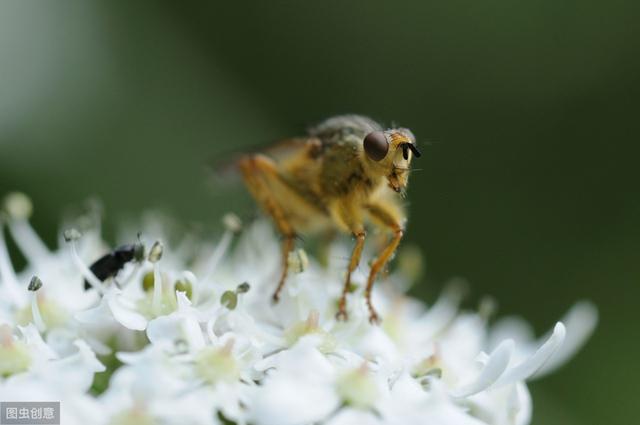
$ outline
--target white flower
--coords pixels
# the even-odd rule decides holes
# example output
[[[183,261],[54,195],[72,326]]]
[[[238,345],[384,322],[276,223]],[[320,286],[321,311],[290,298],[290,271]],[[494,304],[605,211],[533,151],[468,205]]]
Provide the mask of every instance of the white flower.
[[[173,344],[179,341],[185,342],[190,351],[197,352],[205,347],[205,341],[198,319],[197,311],[191,307],[191,303],[184,292],[176,292],[178,307],[176,311],[165,316],[161,316],[151,321],[147,329],[147,336],[152,344],[162,344],[164,340],[167,344]]]
[[[177,244],[160,220],[145,220],[141,240],[152,252],[144,259],[123,263],[113,278],[101,280],[91,272],[90,264],[109,251],[93,218],[78,226],[84,232],[68,231],[60,249],[49,250],[29,225],[30,203],[24,195],[14,194],[7,199],[0,235],[0,400],[62,400],[65,423],[89,423],[99,416],[104,424],[152,423],[217,425],[223,423],[266,425],[345,424],[526,425],[531,421],[532,405],[526,382],[557,370],[584,345],[597,323],[597,311],[591,303],[578,302],[550,332],[537,340],[522,318],[504,318],[489,326],[486,312],[460,312],[459,307],[463,292],[460,282],[451,283],[431,307],[403,293],[408,281],[402,273],[392,274],[376,286],[373,295],[384,321],[381,326],[370,326],[362,295],[367,269],[363,266],[353,274],[354,292],[349,295],[349,322],[337,322],[335,315],[349,249],[345,244],[334,244],[328,268],[300,253],[301,263],[290,277],[278,305],[269,302],[280,269],[280,245],[267,223],[259,222],[246,229],[232,252],[228,252],[240,222],[226,217],[227,230],[215,245],[200,241],[196,235],[186,235]],[[4,240],[6,227],[29,263],[23,272],[15,272]],[[126,243],[137,239],[133,231],[124,236]],[[92,286],[84,290],[85,280]]]
[[[9,325],[1,325],[2,343],[0,347],[0,367],[3,376],[7,377],[5,384],[9,387],[18,387],[35,384],[54,389],[59,393],[64,395],[73,394],[83,394],[88,391],[94,378],[94,374],[105,370],[104,365],[96,358],[95,354],[83,340],[75,340],[76,351],[63,358],[44,342],[34,325],[19,328],[22,338],[12,335]]]
[[[124,297],[121,290],[116,287],[112,287],[107,290],[97,306],[78,313],[74,316],[79,323],[90,325],[102,324],[103,326],[116,322],[128,329],[133,330],[142,331],[146,329],[148,322],[147,318],[140,312],[136,310],[134,300]]]
[[[316,423],[326,418],[339,407],[341,400],[335,385],[337,370],[328,358],[315,348],[317,343],[313,337],[304,339],[289,350],[279,352],[275,361],[267,363],[263,362],[258,364],[259,368],[265,371],[266,375],[263,385],[255,388],[255,392],[250,401],[251,421],[267,425],[290,425],[312,423]]]

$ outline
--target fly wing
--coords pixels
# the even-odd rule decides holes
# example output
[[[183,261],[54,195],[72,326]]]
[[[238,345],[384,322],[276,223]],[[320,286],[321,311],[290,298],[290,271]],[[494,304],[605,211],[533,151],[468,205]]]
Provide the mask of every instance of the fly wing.
[[[325,143],[332,143],[341,140],[353,138],[361,140],[369,133],[373,131],[378,131],[383,130],[381,126],[370,118],[360,115],[349,114],[345,115],[341,115],[330,118],[309,129],[309,134],[319,138]]]
[[[312,137],[300,137],[296,138],[293,138],[282,140],[266,147],[253,153],[262,153],[272,158],[277,162],[286,161],[304,152],[321,146],[322,142],[318,138]]]
[[[213,172],[214,180],[219,182],[224,181],[239,180],[239,171],[237,165],[240,159],[249,155],[262,154],[267,156],[279,163],[286,162],[305,152],[310,152],[312,155],[314,150],[321,151],[322,142],[319,138],[313,137],[301,137],[282,140],[269,145],[241,151],[236,151],[218,154],[210,162],[210,170]]]
[[[340,142],[349,141],[353,143],[361,142],[368,133],[383,129],[380,125],[368,117],[352,114],[335,116],[327,119],[308,129],[308,136],[291,138],[278,141],[269,145],[264,145],[239,152],[236,150],[229,152],[217,154],[209,163],[216,181],[238,180],[239,175],[237,167],[238,160],[244,156],[259,153],[266,155],[279,163],[290,161],[300,155],[307,153],[314,157],[321,156],[327,146]]]

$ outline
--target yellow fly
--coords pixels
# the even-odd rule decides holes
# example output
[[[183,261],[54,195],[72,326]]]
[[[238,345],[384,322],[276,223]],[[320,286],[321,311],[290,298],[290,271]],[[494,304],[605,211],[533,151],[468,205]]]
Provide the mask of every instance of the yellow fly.
[[[353,235],[355,243],[349,263],[336,318],[347,320],[346,296],[351,286],[351,274],[358,266],[366,237],[365,224],[370,223],[391,234],[391,239],[372,263],[365,291],[366,300],[372,323],[378,322],[378,316],[371,302],[371,290],[377,275],[395,252],[403,235],[406,215],[400,200],[407,185],[412,156],[420,157],[414,135],[406,128],[383,129],[379,124],[364,116],[346,115],[331,118],[310,129],[308,136],[285,140],[262,152],[244,155],[238,162],[245,184],[256,201],[271,218],[283,237],[282,254],[282,274],[272,299],[277,302],[287,277],[289,253],[293,250],[296,235],[326,232],[337,230]]]

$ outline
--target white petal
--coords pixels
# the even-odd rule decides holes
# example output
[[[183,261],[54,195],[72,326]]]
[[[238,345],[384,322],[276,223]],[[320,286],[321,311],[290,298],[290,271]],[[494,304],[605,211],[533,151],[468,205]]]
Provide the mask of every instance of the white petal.
[[[561,321],[566,327],[566,338],[560,349],[553,356],[534,376],[535,379],[539,378],[553,372],[566,363],[581,349],[591,336],[598,322],[598,311],[594,304],[587,301],[583,301],[575,304],[563,318]]]
[[[420,424],[437,425],[486,425],[486,424],[469,415],[461,408],[451,403],[434,403],[434,405],[425,407],[422,411],[410,412],[402,412],[397,416],[387,422],[391,425]]]
[[[158,400],[166,397],[175,398],[185,387],[185,381],[178,379],[178,368],[176,363],[170,362],[163,349],[149,344],[144,350],[133,352],[120,352],[116,354],[117,358],[127,364],[115,372],[110,382],[107,396],[116,398],[124,396],[129,402],[132,398],[142,400]]]
[[[10,222],[9,224],[9,228],[14,239],[22,252],[31,264],[33,264],[50,256],[49,250],[34,230],[26,219],[18,219]]]
[[[190,308],[192,304],[191,302],[186,295],[186,293],[182,291],[176,291],[176,295],[178,310],[181,311],[188,311]]]
[[[299,425],[318,422],[327,417],[339,406],[340,400],[332,386],[319,384],[313,380],[307,380],[303,377],[285,376],[287,377],[273,377],[261,386],[251,401],[252,422],[261,425]]]
[[[526,385],[522,380],[512,385],[504,386],[479,393],[470,397],[465,400],[465,406],[473,416],[481,421],[485,424],[498,425],[529,425],[531,421],[532,405],[531,398]]]
[[[110,309],[106,298],[102,298],[99,304],[92,308],[77,313],[73,316],[77,321],[83,324],[92,325],[99,325],[104,324],[109,321],[113,321],[114,319]]]
[[[105,366],[98,360],[95,354],[88,344],[84,341],[79,339],[73,343],[78,347],[78,353],[80,357],[83,366],[94,372],[102,372],[106,370]]]
[[[552,334],[546,342],[532,355],[527,359],[523,361],[519,364],[509,369],[498,379],[494,385],[496,387],[517,382],[526,380],[540,369],[558,349],[561,345],[564,339],[566,333],[564,325],[558,322],[555,326]]]
[[[380,326],[370,326],[368,322],[366,325],[369,329],[365,333],[357,347],[359,353],[368,358],[374,358],[379,357],[387,362],[393,363],[402,357],[397,345]]]
[[[423,390],[414,379],[410,378],[407,374],[403,374],[391,391],[391,397],[379,404],[379,408],[385,420],[385,424],[395,425],[416,424],[441,425],[486,425],[469,415],[464,409],[452,403],[443,390],[441,383],[437,380],[432,381],[432,390],[428,393]]]
[[[482,391],[494,384],[504,372],[508,366],[514,349],[514,344],[513,340],[506,340],[501,343],[489,356],[484,367],[477,378],[472,382],[450,392],[453,397],[467,397]]]
[[[124,326],[129,329],[142,331],[146,329],[148,322],[146,318],[141,314],[124,306],[120,300],[121,296],[115,291],[111,291],[106,295],[108,305],[116,321],[117,321]]]
[[[426,340],[430,339],[453,321],[458,313],[458,308],[463,296],[463,283],[455,281],[446,286],[443,292],[435,303],[427,312],[424,316],[417,320],[415,324],[421,331],[420,337]]]
[[[33,348],[47,360],[51,359],[55,359],[59,356],[45,343],[36,327],[32,324],[28,324],[26,327],[18,326],[19,329],[25,339],[25,343]]]
[[[166,316],[161,316],[150,321],[147,328],[147,336],[152,344],[161,344],[165,342],[175,343],[178,340],[185,340],[188,344],[191,350],[199,350],[205,346],[204,338],[200,327],[195,317],[176,312]]]
[[[407,372],[403,372],[395,381],[391,389],[392,401],[399,406],[415,405],[419,405],[423,404],[427,398],[427,394],[415,378],[414,380]]]
[[[175,315],[161,316],[148,322],[147,336],[152,344],[158,344],[164,341],[174,342],[176,340],[182,338],[181,319]]]
[[[509,401],[509,409],[516,412],[513,421],[514,425],[526,425],[530,424],[532,415],[532,405],[531,396],[527,387],[524,383],[521,382],[515,385],[515,389],[512,397]]]
[[[517,316],[506,316],[508,317],[499,318],[491,328],[488,336],[489,340],[487,349],[491,350],[499,345],[503,341],[506,339],[513,339],[518,349],[519,349],[535,341],[535,334],[531,325],[522,318]]]
[[[110,347],[103,342],[97,338],[89,336],[85,336],[85,340],[94,352],[99,355],[109,355],[114,351]]]
[[[292,348],[281,352],[275,355],[274,370],[267,377],[263,385],[255,388],[255,392],[250,399],[251,422],[261,425],[299,425],[318,422],[329,416],[340,405],[340,399],[333,385],[335,371],[332,364],[315,348],[313,338],[304,337]]]
[[[93,380],[95,373],[105,371],[105,366],[96,358],[95,354],[87,344],[83,341],[78,339],[74,343],[78,350],[74,354],[59,360],[50,361],[49,363],[40,365],[37,373],[39,378],[43,381],[58,388],[61,394],[83,393],[89,389]]]
[[[355,424],[362,425],[383,425],[384,423],[381,419],[372,412],[349,408],[343,408],[325,424],[328,425],[351,425]]]

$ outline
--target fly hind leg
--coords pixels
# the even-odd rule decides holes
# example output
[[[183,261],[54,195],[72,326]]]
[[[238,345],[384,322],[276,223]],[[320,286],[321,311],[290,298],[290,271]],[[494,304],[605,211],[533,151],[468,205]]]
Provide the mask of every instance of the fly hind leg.
[[[289,253],[293,250],[296,234],[294,229],[288,220],[284,210],[274,193],[273,186],[280,179],[276,165],[272,160],[265,156],[261,155],[253,155],[239,160],[239,167],[246,185],[251,194],[264,210],[272,219],[279,233],[283,236],[282,247],[282,272],[276,289],[272,297],[274,302],[278,302],[288,274],[288,259]]]

